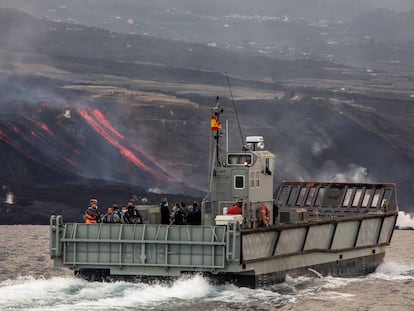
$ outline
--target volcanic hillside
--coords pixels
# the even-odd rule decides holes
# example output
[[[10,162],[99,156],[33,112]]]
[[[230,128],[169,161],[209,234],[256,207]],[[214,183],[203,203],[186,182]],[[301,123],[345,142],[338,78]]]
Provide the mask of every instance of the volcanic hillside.
[[[283,179],[352,181],[397,183],[400,205],[403,210],[411,210],[410,192],[414,191],[413,174],[414,109],[412,96],[413,77],[339,66],[331,63],[308,61],[286,61],[240,54],[206,46],[116,33],[85,26],[38,20],[20,12],[0,9],[0,37],[2,44],[0,51],[0,196],[0,223],[48,223],[50,213],[64,214],[65,220],[80,221],[89,197],[97,197],[103,209],[114,203],[121,204],[132,197],[156,204],[166,194],[170,199],[189,202],[200,199],[207,189],[209,156],[211,108],[217,95],[224,109],[223,124],[227,121],[231,150],[240,150],[242,143],[238,122],[243,135],[264,135],[266,147],[277,155],[277,168],[275,184]],[[9,193],[14,195],[13,205],[6,201]]]

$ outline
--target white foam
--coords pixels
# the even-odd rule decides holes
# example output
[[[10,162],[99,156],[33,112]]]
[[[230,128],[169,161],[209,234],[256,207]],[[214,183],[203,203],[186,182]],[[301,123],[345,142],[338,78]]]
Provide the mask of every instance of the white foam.
[[[390,261],[386,261],[377,268],[375,273],[374,273],[369,276],[370,278],[381,279],[392,281],[403,280],[414,280],[413,268],[403,264]]]
[[[171,284],[163,283],[154,284],[119,282],[106,283],[90,282],[71,277],[63,278],[56,277],[48,279],[21,278],[14,280],[8,280],[0,283],[0,309],[49,310],[86,309],[90,310],[97,309],[125,309],[159,305],[165,303],[170,303],[175,300],[190,300],[207,297],[213,289],[206,279],[197,275],[190,278],[183,278]]]
[[[406,213],[403,211],[399,211],[396,225],[401,228],[414,228],[414,219],[410,214]]]
[[[355,282],[359,282],[363,280],[363,278],[340,277],[335,277],[329,276],[324,278],[325,282],[326,282],[322,287],[326,289],[333,289],[349,285],[350,284]]]
[[[362,278],[345,278],[328,276],[323,278],[319,273],[314,273],[319,277],[304,277],[304,276],[293,278],[288,276],[284,284],[288,286],[289,290],[290,288],[295,295],[295,299],[305,299],[329,301],[338,299],[345,300],[353,300],[354,295],[341,292],[341,288],[352,283],[364,281]],[[334,289],[339,289],[338,292]]]
[[[344,292],[328,291],[321,291],[311,297],[314,300],[318,300],[325,301],[341,299],[342,300],[352,300],[354,296],[353,294],[343,293]]]

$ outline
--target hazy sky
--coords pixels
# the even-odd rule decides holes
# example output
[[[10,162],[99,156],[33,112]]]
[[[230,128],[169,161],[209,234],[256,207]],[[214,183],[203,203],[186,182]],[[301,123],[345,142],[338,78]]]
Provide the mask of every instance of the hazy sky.
[[[414,1],[410,0],[280,0],[276,1],[272,0],[211,0],[207,1],[197,0],[125,0],[121,1],[109,0],[38,0],[34,1],[22,0],[0,0],[0,7],[10,7],[19,8],[27,12],[40,16],[44,16],[54,14],[72,14],[74,18],[81,16],[89,15],[114,14],[127,13],[131,15],[139,15],[152,10],[167,8],[175,8],[183,10],[189,10],[196,13],[202,13],[215,15],[226,14],[230,12],[248,14],[264,14],[268,15],[281,14],[286,14],[307,17],[317,17],[337,15],[342,18],[350,15],[354,15],[360,12],[383,7],[399,11],[414,9]]]

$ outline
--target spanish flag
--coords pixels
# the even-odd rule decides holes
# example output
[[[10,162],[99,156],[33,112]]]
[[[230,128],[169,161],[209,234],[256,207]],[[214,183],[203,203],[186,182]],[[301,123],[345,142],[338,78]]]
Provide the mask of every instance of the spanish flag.
[[[211,118],[211,130],[217,130],[221,129],[221,124],[219,120],[218,120],[216,116],[213,115]]]

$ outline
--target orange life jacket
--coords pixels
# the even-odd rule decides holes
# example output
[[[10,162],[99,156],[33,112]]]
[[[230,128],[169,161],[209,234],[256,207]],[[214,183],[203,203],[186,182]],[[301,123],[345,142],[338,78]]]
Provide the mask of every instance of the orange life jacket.
[[[97,224],[97,215],[92,215],[88,213],[88,210],[86,210],[85,215],[85,223],[88,224]]]

